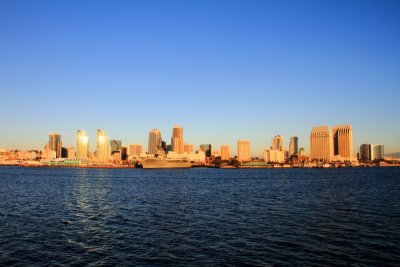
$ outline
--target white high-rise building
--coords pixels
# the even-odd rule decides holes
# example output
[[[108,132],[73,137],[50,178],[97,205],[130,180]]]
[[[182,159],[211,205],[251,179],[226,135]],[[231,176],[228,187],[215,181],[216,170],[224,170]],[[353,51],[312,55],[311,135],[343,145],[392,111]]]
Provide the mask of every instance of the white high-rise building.
[[[86,132],[82,130],[77,130],[76,141],[77,142],[76,149],[76,158],[81,159],[88,159],[89,155],[89,138],[86,134]]]
[[[371,153],[370,151],[371,159],[372,161],[379,160],[383,160],[384,158],[384,145],[380,144],[371,144],[370,149],[371,147]]]
[[[104,162],[108,160],[110,158],[111,154],[111,149],[108,138],[105,131],[100,129],[97,130],[96,143],[96,159],[99,161]]]

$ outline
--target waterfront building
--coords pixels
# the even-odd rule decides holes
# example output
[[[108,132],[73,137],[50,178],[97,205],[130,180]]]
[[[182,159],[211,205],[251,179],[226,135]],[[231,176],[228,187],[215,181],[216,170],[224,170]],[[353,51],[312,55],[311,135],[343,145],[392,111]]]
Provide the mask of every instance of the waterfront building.
[[[351,160],[353,157],[353,152],[352,131],[352,126],[350,125],[337,125],[339,126],[334,126],[332,131],[333,141],[333,155],[338,159],[347,160]]]
[[[205,156],[207,157],[211,157],[212,151],[212,145],[210,144],[201,144],[200,147],[200,151],[204,151],[205,152]]]
[[[188,153],[188,154],[193,152],[193,146],[194,145],[190,144],[185,143],[184,146],[184,153]]]
[[[292,136],[291,138],[290,136],[289,149],[289,157],[290,157],[295,154],[298,154],[298,137],[296,136]]]
[[[130,144],[129,147],[129,156],[134,156],[139,157],[142,153],[142,145],[138,144]]]
[[[106,161],[110,158],[111,154],[111,150],[106,132],[103,130],[99,129],[97,130],[96,143],[96,159],[101,162],[105,162]]]
[[[370,147],[370,151],[371,159],[372,161],[376,161],[383,160],[384,158],[384,145],[380,144],[371,144]]]
[[[239,140],[237,141],[238,153],[238,160],[241,161],[249,161],[251,160],[250,151],[250,142],[246,140]]]
[[[149,132],[148,145],[148,153],[152,155],[157,154],[158,154],[161,149],[162,141],[161,134],[159,130],[157,129],[153,129]]]
[[[62,136],[54,132],[52,132],[49,136],[48,148],[52,151],[55,151],[56,154],[56,158],[61,158],[62,146],[61,137]]]
[[[122,141],[120,140],[110,140],[111,153],[112,152],[121,150],[122,145]]]
[[[319,126],[317,127],[313,127],[310,134],[310,156],[311,160],[315,160],[328,162],[333,158],[332,143],[331,134],[328,126]]]
[[[359,152],[358,157],[359,161],[363,162],[370,161],[371,159],[371,145],[369,144],[360,144],[359,147]]]
[[[272,144],[271,149],[275,150],[279,150],[284,151],[285,149],[284,142],[284,138],[282,136],[278,135],[276,135],[272,141]]]
[[[89,138],[86,134],[86,132],[82,130],[77,130],[76,141],[77,145],[76,146],[76,158],[81,159],[88,159],[89,155]]]
[[[75,152],[75,151],[74,147],[70,146],[68,147],[67,148],[67,158],[70,159],[74,159],[76,157]]]
[[[221,160],[228,160],[230,159],[229,146],[227,145],[222,145],[221,148]]]
[[[281,150],[277,149],[266,149],[265,148],[263,157],[266,163],[284,163],[285,161],[285,152]]]
[[[183,133],[183,129],[181,126],[177,125],[176,124],[173,128],[172,136],[171,141],[172,151],[178,154],[183,154],[184,152],[184,144]]]

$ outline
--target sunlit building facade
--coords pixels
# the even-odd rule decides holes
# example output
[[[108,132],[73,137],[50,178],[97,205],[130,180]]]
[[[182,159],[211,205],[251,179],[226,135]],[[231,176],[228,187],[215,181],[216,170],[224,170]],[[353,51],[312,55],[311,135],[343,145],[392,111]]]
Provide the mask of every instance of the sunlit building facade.
[[[229,160],[230,158],[229,146],[227,145],[222,145],[221,148],[221,159],[224,160]]]
[[[238,160],[241,161],[249,161],[251,160],[250,151],[250,142],[246,140],[238,140],[237,142],[238,150],[237,148],[238,154]]]
[[[130,156],[134,156],[139,157],[141,155],[142,151],[142,145],[138,144],[130,144],[129,147],[129,154]]]
[[[380,144],[371,144],[371,159],[372,161],[383,160],[384,158],[384,145]]]
[[[193,152],[193,146],[194,145],[190,144],[185,143],[184,146],[184,153],[188,153],[188,154]]]
[[[337,125],[339,126],[334,126],[332,131],[333,141],[333,155],[338,159],[347,160],[351,160],[353,157],[353,152],[352,131],[352,126],[350,125]]]
[[[183,133],[183,129],[181,126],[177,125],[173,127],[173,129],[171,143],[172,147],[172,151],[178,154],[183,154],[184,152],[184,144]]]
[[[96,157],[97,161],[103,162],[108,161],[111,155],[111,149],[109,144],[109,140],[105,131],[100,129],[97,130],[96,141]]]
[[[86,132],[82,130],[78,130],[77,132],[76,139],[76,158],[81,159],[88,159],[89,155],[89,138],[86,134]]]
[[[161,132],[157,129],[153,129],[149,132],[148,145],[148,153],[152,155],[158,154],[160,152],[161,148],[162,140],[161,136]]]
[[[320,161],[329,162],[332,158],[333,156],[332,145],[331,133],[328,126],[320,126],[312,128],[310,135],[310,156],[311,160],[316,160]]]
[[[276,135],[272,141],[272,144],[271,149],[275,150],[279,150],[283,151],[285,150],[284,139],[282,136],[278,135]]]
[[[49,137],[48,149],[55,152],[56,158],[60,158],[61,156],[62,148],[61,135],[58,134],[53,132],[53,133],[50,134]]]
[[[122,145],[122,141],[120,140],[110,140],[111,153],[112,152],[121,150]]]

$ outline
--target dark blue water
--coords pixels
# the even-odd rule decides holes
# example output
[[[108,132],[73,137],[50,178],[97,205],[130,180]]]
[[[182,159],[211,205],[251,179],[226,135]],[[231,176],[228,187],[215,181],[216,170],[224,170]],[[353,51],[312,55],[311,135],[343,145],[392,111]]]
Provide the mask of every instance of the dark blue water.
[[[64,169],[35,169],[12,167],[0,167],[0,266],[87,265],[218,266],[247,266],[294,265],[330,266],[335,265],[380,266],[400,266],[400,168],[251,170],[192,169],[184,170],[138,170]]]

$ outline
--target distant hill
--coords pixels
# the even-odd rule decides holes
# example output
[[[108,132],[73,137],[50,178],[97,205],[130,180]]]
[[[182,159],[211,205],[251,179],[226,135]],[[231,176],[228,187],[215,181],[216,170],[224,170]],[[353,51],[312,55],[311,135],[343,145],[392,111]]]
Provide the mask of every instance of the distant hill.
[[[388,157],[400,158],[400,152],[396,152],[394,153],[388,153],[383,156]]]

